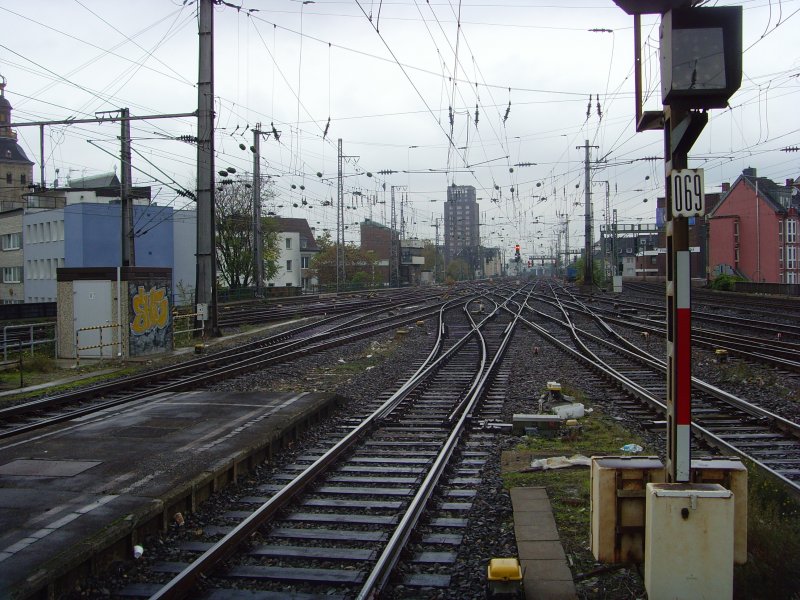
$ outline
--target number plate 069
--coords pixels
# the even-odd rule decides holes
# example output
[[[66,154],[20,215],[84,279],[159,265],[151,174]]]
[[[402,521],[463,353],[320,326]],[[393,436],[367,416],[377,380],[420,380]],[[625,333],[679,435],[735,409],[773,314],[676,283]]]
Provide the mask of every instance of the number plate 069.
[[[672,217],[682,217],[703,216],[705,206],[704,183],[704,175],[702,169],[673,170],[670,175],[670,180],[672,195]]]

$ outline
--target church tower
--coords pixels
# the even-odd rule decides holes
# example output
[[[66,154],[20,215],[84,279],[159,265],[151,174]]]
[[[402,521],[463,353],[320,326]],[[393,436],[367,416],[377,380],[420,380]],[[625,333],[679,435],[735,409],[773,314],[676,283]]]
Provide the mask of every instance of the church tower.
[[[33,162],[29,160],[24,151],[17,141],[17,133],[10,128],[12,110],[12,106],[5,96],[6,79],[0,74],[0,212],[23,207],[23,194],[29,193],[29,187],[32,182],[32,172]]]

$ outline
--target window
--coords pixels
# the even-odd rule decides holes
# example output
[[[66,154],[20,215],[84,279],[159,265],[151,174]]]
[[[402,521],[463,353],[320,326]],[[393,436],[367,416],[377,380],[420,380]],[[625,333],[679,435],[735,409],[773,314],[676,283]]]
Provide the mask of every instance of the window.
[[[305,257],[301,257],[301,268],[309,268],[309,265],[310,261],[308,256],[303,256]]]
[[[786,269],[793,269],[797,268],[797,247],[793,246],[786,246]]]
[[[796,243],[797,239],[797,220],[791,219],[786,221],[786,243]]]
[[[779,265],[781,266],[783,265],[784,257],[784,248],[785,247],[781,246],[779,248]]]
[[[291,249],[291,238],[287,237],[286,239],[285,237],[285,248],[287,249]]]
[[[22,242],[22,232],[8,234],[2,235],[2,251],[17,250],[21,248]]]
[[[738,247],[734,249],[734,261],[737,266],[740,260],[740,251]]]
[[[17,267],[3,267],[3,283],[22,283],[23,269],[20,265]]]
[[[20,183],[24,185],[25,183],[26,185],[26,176],[25,174],[21,174],[20,177]]]
[[[292,270],[292,260],[287,260],[286,263],[286,270],[287,272],[291,272]]]
[[[739,243],[740,239],[740,235],[739,222],[737,221],[735,222],[734,223],[734,239],[735,243]]]
[[[778,221],[778,234],[779,242],[783,242],[783,221]]]
[[[8,184],[12,184],[13,180],[13,178],[12,173],[7,173],[6,178],[6,183]]]

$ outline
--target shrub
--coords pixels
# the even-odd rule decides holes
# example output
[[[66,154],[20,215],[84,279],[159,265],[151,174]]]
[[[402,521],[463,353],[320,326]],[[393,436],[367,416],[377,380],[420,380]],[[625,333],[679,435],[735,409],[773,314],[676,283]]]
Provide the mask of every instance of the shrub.
[[[738,281],[745,281],[745,279],[739,276],[725,275],[720,275],[713,280],[711,284],[712,289],[724,291],[734,291],[735,283]]]

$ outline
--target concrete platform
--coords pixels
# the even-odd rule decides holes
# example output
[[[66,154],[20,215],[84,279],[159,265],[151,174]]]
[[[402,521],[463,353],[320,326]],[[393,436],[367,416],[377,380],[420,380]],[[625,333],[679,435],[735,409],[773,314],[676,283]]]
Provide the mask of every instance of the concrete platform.
[[[523,570],[525,597],[529,600],[571,600],[577,598],[574,582],[559,537],[548,496],[544,487],[519,487],[510,489],[514,518],[514,524],[520,562]]]
[[[302,429],[321,418],[334,403],[333,395],[305,393],[217,393],[204,391],[156,395],[123,408],[114,409],[0,445],[0,598],[24,598],[32,595],[54,597],[69,588],[77,577],[101,570],[112,559],[131,556],[133,545],[170,524],[176,512],[194,510],[199,502],[267,459],[279,448],[295,438]]]

